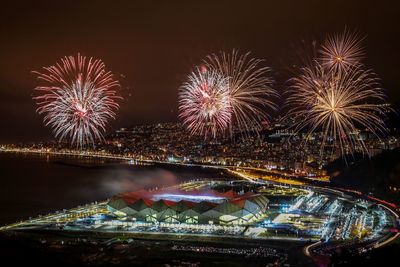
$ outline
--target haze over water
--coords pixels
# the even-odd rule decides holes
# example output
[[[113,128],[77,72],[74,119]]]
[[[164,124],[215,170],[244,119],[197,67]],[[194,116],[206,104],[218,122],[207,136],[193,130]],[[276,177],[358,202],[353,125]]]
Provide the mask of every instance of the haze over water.
[[[16,154],[0,153],[0,169],[2,176],[2,185],[0,189],[0,200],[3,211],[0,216],[0,225],[11,223],[55,211],[70,208],[95,201],[99,201],[109,198],[118,193],[143,188],[151,188],[169,186],[187,180],[202,178],[222,178],[228,176],[215,169],[206,169],[198,167],[182,167],[167,165],[153,165],[149,166],[131,165],[124,161],[111,161],[99,159],[37,155],[31,154]]]

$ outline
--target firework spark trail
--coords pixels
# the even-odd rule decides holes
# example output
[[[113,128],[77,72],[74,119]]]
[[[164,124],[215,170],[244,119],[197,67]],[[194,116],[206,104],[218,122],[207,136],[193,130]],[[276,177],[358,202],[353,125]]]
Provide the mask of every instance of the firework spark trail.
[[[261,129],[261,122],[268,121],[269,117],[266,109],[276,109],[276,105],[270,99],[278,96],[277,92],[272,87],[273,80],[270,76],[271,69],[267,67],[260,67],[261,60],[249,57],[250,53],[239,55],[237,51],[233,49],[232,53],[221,52],[218,54],[214,54],[207,56],[203,63],[210,69],[216,70],[222,76],[228,78],[228,84],[229,96],[232,113],[232,119],[230,125],[230,129],[231,135],[235,127],[242,132],[257,131]]]
[[[319,60],[322,66],[329,70],[336,71],[346,71],[350,68],[355,67],[359,65],[364,56],[364,50],[361,44],[362,39],[355,33],[352,33],[346,30],[341,34],[330,36],[329,35],[322,45],[319,51],[320,55]]]
[[[209,70],[205,68],[197,68],[192,73],[188,75],[187,81],[179,88],[179,105],[180,117],[183,121],[183,124],[187,127],[191,134],[202,135],[206,137],[210,135],[215,138],[225,132],[231,120],[231,109],[229,92],[227,79],[223,77],[213,70]]]
[[[375,135],[378,136],[386,131],[382,116],[384,116],[384,110],[375,102],[381,102],[385,97],[375,75],[370,70],[364,70],[359,67],[350,68],[345,72],[335,71],[329,71],[319,64],[317,62],[314,67],[303,68],[301,75],[291,80],[292,84],[290,91],[290,95],[287,100],[292,109],[288,113],[288,117],[294,118],[297,123],[294,126],[296,133],[303,129],[308,129],[308,136],[320,129],[323,134],[322,148],[324,147],[328,138],[333,138],[333,146],[338,145],[343,155],[348,151],[353,152],[354,148],[358,145],[362,151],[368,153],[368,151],[363,141],[357,137],[357,125],[361,126]]]
[[[105,65],[101,60],[90,58],[88,61],[85,57],[78,54],[76,58],[72,56],[62,58],[61,62],[49,67],[45,67],[43,72],[33,71],[38,75],[38,79],[44,81],[44,85],[37,86],[35,89],[39,95],[34,97],[38,105],[37,112],[44,115],[44,122],[46,126],[50,126],[57,137],[61,140],[69,138],[72,143],[81,148],[85,145],[90,143],[94,145],[95,141],[103,139],[102,133],[106,130],[105,128],[109,119],[114,119],[119,106],[117,102],[121,97],[117,95],[116,89],[119,88],[119,82],[113,79],[113,74],[105,69]]]

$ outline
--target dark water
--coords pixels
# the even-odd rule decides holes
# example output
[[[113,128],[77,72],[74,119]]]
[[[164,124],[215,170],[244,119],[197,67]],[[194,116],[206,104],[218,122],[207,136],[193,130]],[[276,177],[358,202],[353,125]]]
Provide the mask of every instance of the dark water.
[[[168,186],[187,180],[201,178],[219,178],[228,177],[228,175],[217,170],[197,167],[182,167],[167,165],[159,165],[146,166],[130,165],[124,161],[111,161],[95,159],[88,159],[73,157],[45,156],[26,154],[0,153],[0,177],[1,181],[0,192],[0,203],[2,211],[0,215],[0,225],[10,223],[65,208],[71,208],[78,205],[106,199],[120,192],[134,190],[140,188],[149,188]]]

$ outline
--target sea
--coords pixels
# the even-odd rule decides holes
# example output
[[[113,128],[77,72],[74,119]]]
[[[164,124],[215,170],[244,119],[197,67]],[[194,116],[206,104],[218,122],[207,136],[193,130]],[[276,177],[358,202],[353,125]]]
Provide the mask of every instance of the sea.
[[[72,156],[60,156],[44,154],[20,153],[2,153],[0,155],[0,203],[1,207],[0,218],[0,226],[43,215],[60,210],[67,209],[93,202],[106,200],[119,193],[138,190],[143,188],[147,189],[162,188],[187,181],[201,179],[230,179],[229,174],[219,169],[194,166],[190,167],[170,164],[147,164],[123,160],[113,160]]]

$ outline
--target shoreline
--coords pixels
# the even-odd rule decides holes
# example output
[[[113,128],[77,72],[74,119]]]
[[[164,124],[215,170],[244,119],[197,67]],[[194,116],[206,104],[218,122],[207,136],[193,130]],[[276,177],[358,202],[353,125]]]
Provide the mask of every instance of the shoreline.
[[[93,153],[64,152],[44,151],[25,151],[10,149],[0,149],[0,153],[30,154],[43,155],[65,156],[72,157],[85,157],[105,159],[129,161],[134,160],[138,162],[143,162],[157,164],[163,164],[192,167],[194,166],[230,170],[231,166],[204,165],[176,163],[147,160],[138,160],[130,157]],[[311,245],[308,239],[302,241],[300,240],[285,240],[285,238],[278,237],[272,238],[256,238],[234,237],[226,237],[210,236],[209,239],[214,239],[218,244],[218,239],[232,239],[232,241],[237,240],[249,240],[262,243],[263,241],[268,242],[268,240],[273,241],[284,241],[292,243],[306,243],[303,249],[303,254],[315,260],[319,255],[314,255],[313,250],[324,244],[319,240],[312,240]],[[368,200],[387,209],[398,220],[399,216],[397,212],[389,205],[382,200],[376,199],[372,199],[364,194],[358,194],[361,192],[354,192],[341,188],[332,187],[328,184],[326,184],[322,187],[311,183],[304,185],[287,185],[285,186],[302,187],[309,187],[321,190],[326,190],[337,195],[341,195],[346,194],[360,197]],[[97,234],[106,235],[122,235],[131,236],[136,239],[153,240],[168,240],[180,242],[187,241],[186,239],[180,240],[182,235],[178,234],[164,233],[159,234],[149,233],[130,233],[119,231],[106,231],[100,232]],[[374,249],[382,247],[396,241],[400,237],[400,233],[388,233],[384,239],[380,239],[373,242],[368,246]],[[240,179],[251,180],[254,182],[254,178],[249,177],[243,178],[247,175],[238,175],[236,172],[232,171],[235,176]],[[201,239],[201,237],[194,235],[193,236],[187,235],[188,240],[195,241],[195,239]],[[78,232],[83,233],[86,231],[64,230],[67,233],[73,234]],[[45,230],[49,231],[58,232],[55,230]],[[270,182],[272,181],[264,180],[264,182]]]

